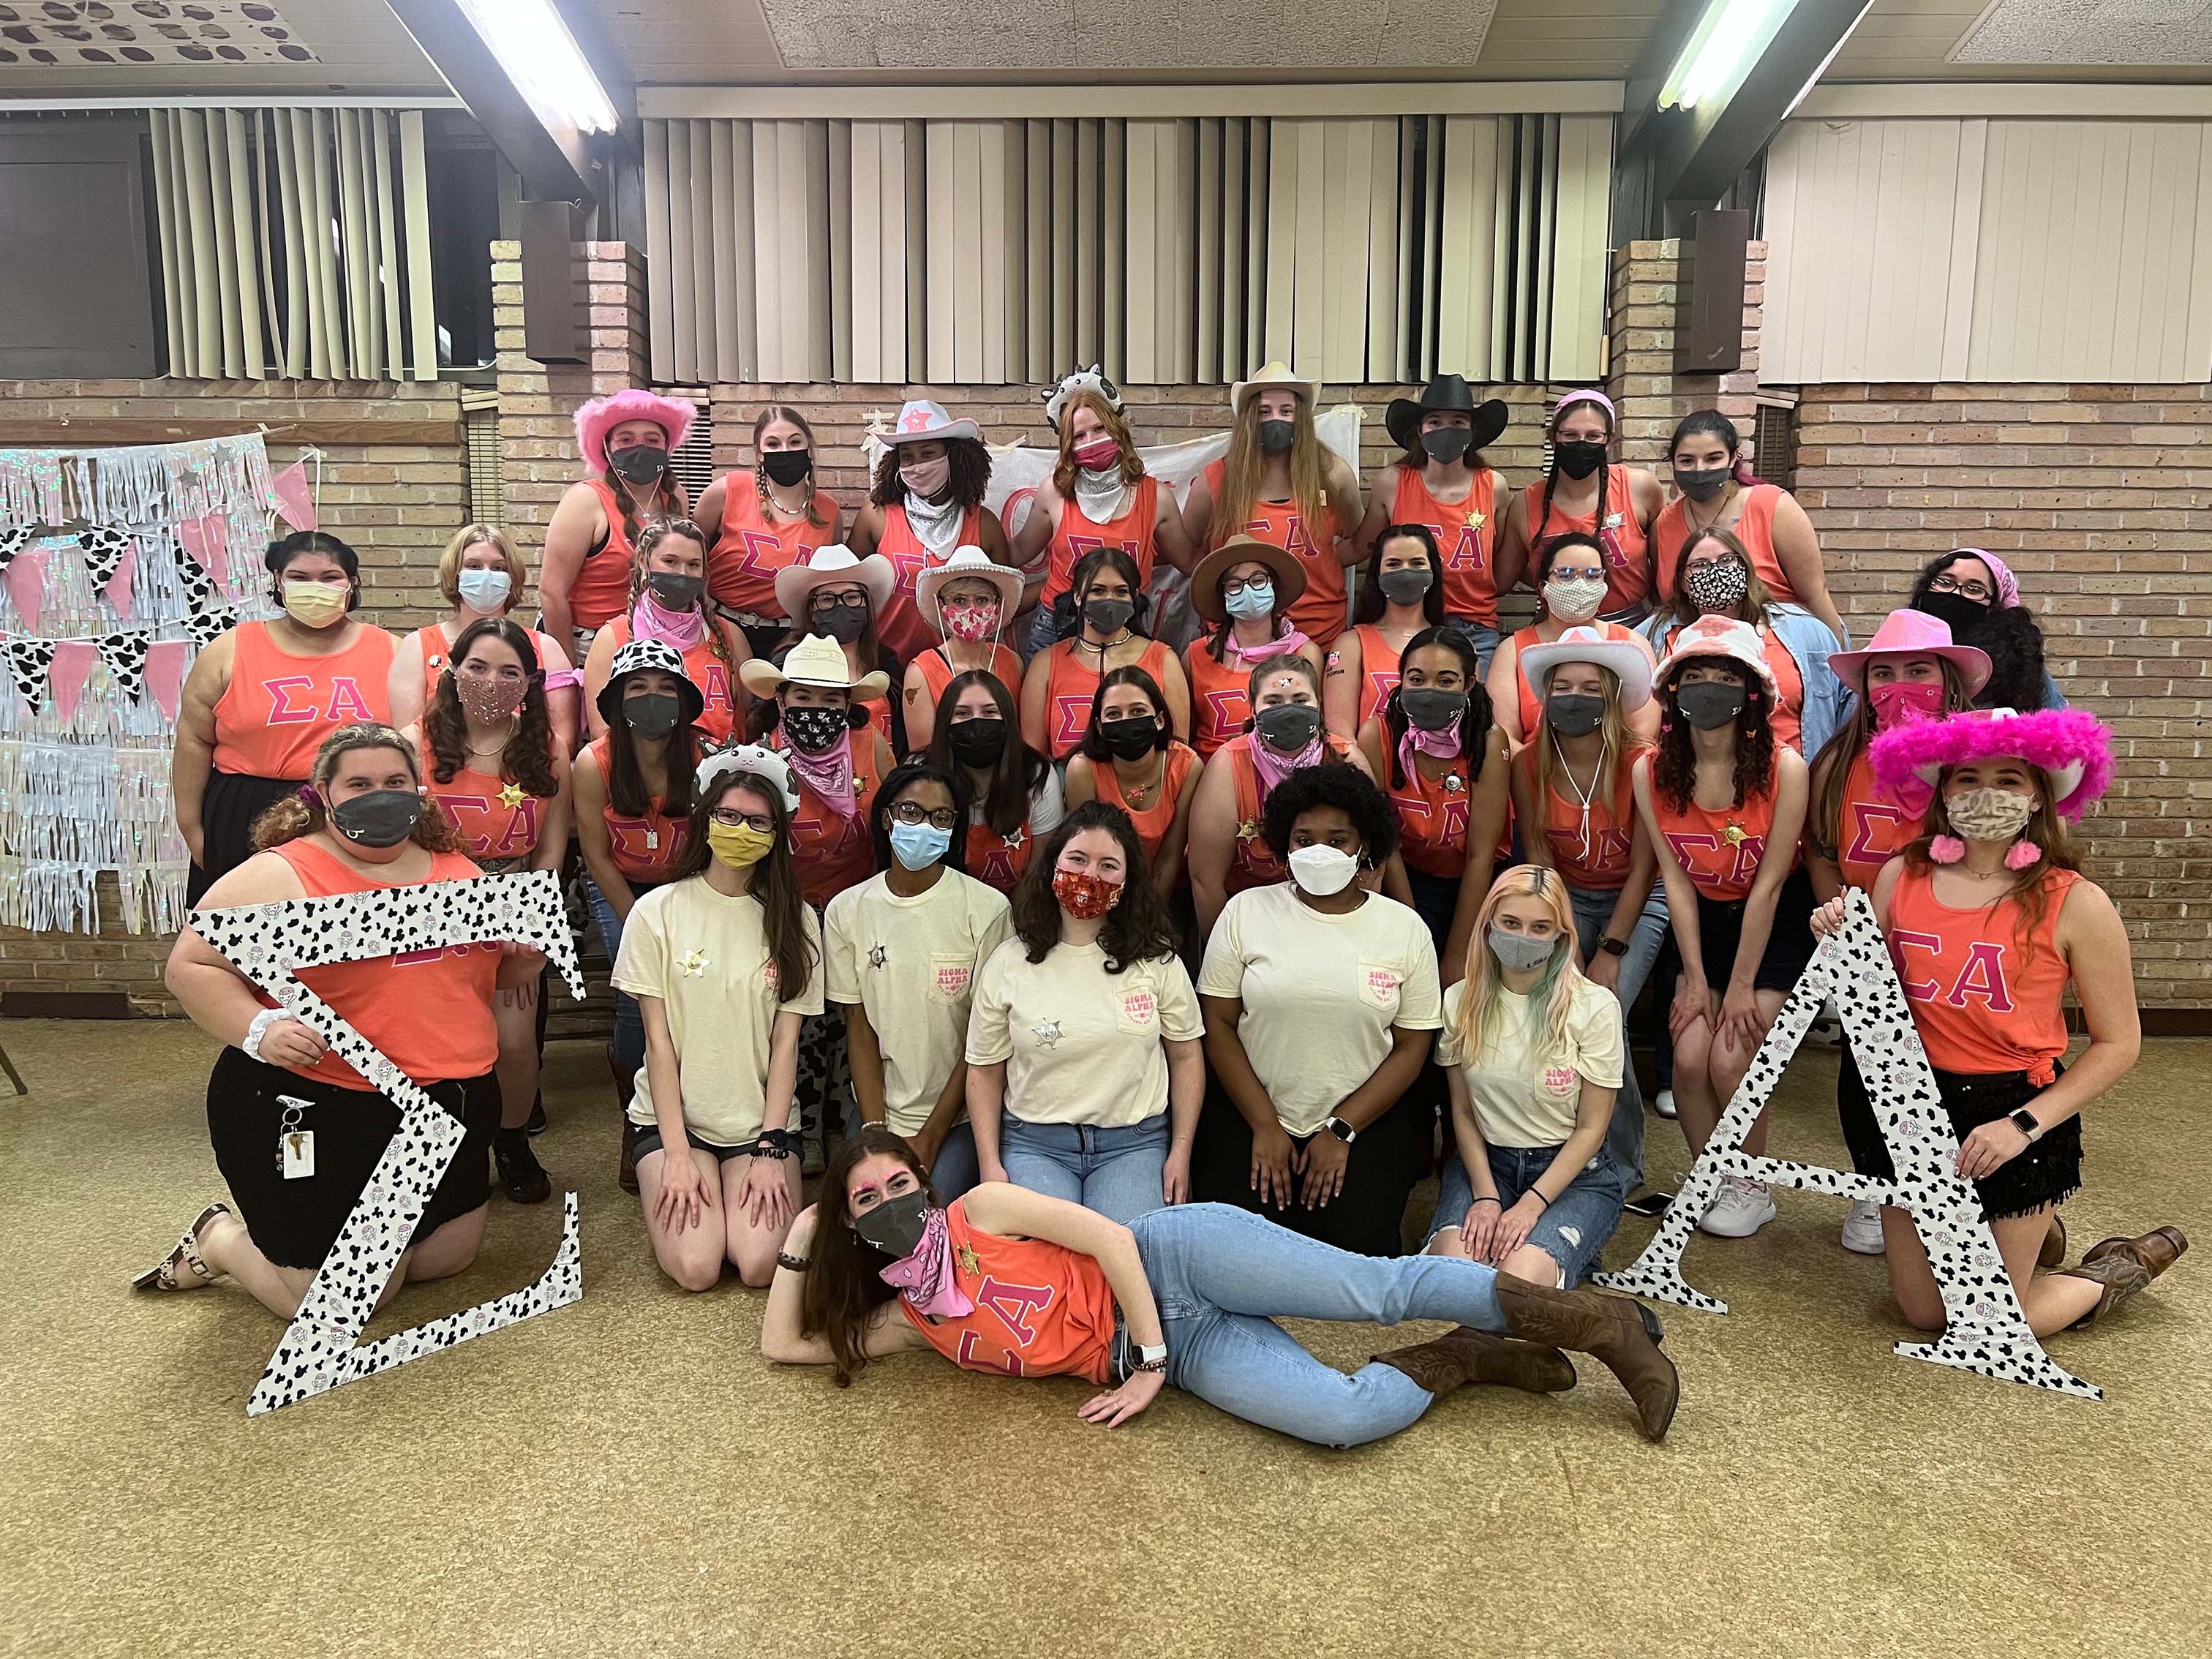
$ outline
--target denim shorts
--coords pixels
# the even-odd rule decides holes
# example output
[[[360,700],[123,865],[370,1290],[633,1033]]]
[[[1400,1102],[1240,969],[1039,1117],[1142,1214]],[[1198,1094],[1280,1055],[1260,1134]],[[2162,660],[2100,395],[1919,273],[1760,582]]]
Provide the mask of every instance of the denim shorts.
[[[1628,1186],[1626,1176],[1602,1148],[1543,1212],[1526,1241],[1561,1265],[1564,1288],[1574,1288],[1596,1267],[1600,1254],[1618,1225]],[[1503,1207],[1510,1208],[1553,1166],[1559,1147],[1518,1148],[1487,1147],[1492,1180]],[[1437,1207],[1430,1229],[1430,1239],[1446,1228],[1462,1224],[1472,1205],[1473,1189],[1462,1160],[1455,1154],[1441,1175]]]

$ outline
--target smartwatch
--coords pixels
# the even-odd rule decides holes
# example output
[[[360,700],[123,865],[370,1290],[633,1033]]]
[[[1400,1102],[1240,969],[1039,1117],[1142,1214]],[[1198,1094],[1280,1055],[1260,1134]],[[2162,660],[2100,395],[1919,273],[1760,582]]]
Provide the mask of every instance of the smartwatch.
[[[1356,1139],[1358,1131],[1346,1121],[1335,1115],[1331,1115],[1325,1119],[1323,1127],[1330,1133],[1348,1146]]]
[[[2030,1109],[2024,1107],[2009,1114],[2009,1121],[2024,1133],[2031,1143],[2036,1142],[2044,1132],[2044,1127]]]
[[[1629,947],[1627,942],[1606,935],[1599,940],[1599,949],[1606,954],[1617,957],[1625,957]]]
[[[1133,1374],[1139,1372],[1164,1372],[1168,1364],[1169,1351],[1166,1344],[1146,1346],[1132,1340],[1129,1346],[1129,1369]]]

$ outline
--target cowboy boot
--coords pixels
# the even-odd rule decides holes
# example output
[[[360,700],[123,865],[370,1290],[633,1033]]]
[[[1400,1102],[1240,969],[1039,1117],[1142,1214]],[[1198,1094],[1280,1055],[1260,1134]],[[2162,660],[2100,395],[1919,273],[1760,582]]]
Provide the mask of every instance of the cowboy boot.
[[[2179,1228],[2163,1225],[2136,1238],[2113,1237],[2100,1242],[2083,1255],[2082,1264],[2086,1266],[2116,1254],[2131,1255],[2144,1266],[2154,1279],[2161,1274],[2188,1249],[2188,1240]]]
[[[2073,1323],[2077,1327],[2092,1323],[2148,1285],[2174,1262],[2187,1249],[2187,1238],[2179,1229],[2166,1225],[2135,1238],[2113,1237],[2091,1247],[2075,1268],[2062,1270],[2062,1275],[2087,1279],[2106,1287],[2096,1306]]]
[[[1461,1327],[1433,1340],[1372,1356],[1372,1362],[1396,1368],[1431,1395],[1441,1397],[1465,1383],[1500,1383],[1533,1392],[1559,1392],[1572,1389],[1577,1377],[1571,1364],[1559,1350],[1506,1339],[1473,1328]]]
[[[2064,1261],[2067,1241],[2067,1232],[2063,1217],[2054,1211],[2045,1235],[2039,1247],[2036,1264],[2038,1267],[2046,1270],[2056,1269]]]
[[[1659,1348],[1662,1334],[1656,1315],[1632,1299],[1585,1290],[1562,1291],[1534,1284],[1500,1272],[1494,1280],[1500,1307],[1514,1334],[1534,1344],[1588,1352],[1611,1370],[1635,1402],[1644,1433],[1654,1442],[1664,1438],[1679,1403],[1680,1384],[1677,1370]]]
[[[610,1041],[605,1050],[607,1060],[614,1078],[622,1124],[621,1146],[618,1167],[618,1183],[623,1189],[634,1194],[640,1191],[635,1166],[635,1146],[639,1128],[630,1121],[628,1113],[635,1091],[635,1074],[625,1070],[618,1062],[615,1044]]]

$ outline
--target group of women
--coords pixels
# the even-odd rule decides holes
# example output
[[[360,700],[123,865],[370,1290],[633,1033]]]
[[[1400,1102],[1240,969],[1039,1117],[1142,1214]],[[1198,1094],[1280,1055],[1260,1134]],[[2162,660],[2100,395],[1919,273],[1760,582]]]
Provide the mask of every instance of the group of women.
[[[1809,520],[1786,493],[1752,477],[1724,417],[1692,414],[1669,445],[1672,483],[1611,459],[1615,413],[1601,392],[1568,392],[1549,415],[1547,475],[1515,491],[1482,460],[1507,414],[1448,374],[1388,410],[1399,453],[1370,492],[1314,434],[1316,387],[1275,365],[1233,389],[1228,451],[1177,501],[1147,473],[1115,387],[1091,370],[1046,399],[1059,461],[1012,536],[984,502],[991,462],[976,426],[925,400],[904,406],[853,518],[814,483],[815,434],[796,410],[771,406],[754,424],[755,463],[689,503],[669,467],[690,406],[631,391],[579,411],[587,465],[548,527],[538,629],[513,621],[529,572],[502,531],[463,529],[440,567],[451,614],[402,641],[356,620],[358,561],[329,535],[293,535],[269,550],[276,619],[243,623],[201,655],[187,684],[174,784],[198,901],[212,906],[563,866],[571,828],[611,972],[623,1170],[671,1280],[770,1285],[765,1352],[853,1374],[872,1355],[925,1345],[977,1370],[1078,1372],[1110,1387],[1085,1415],[1118,1422],[1171,1380],[1239,1414],[1333,1444],[1394,1431],[1462,1381],[1568,1387],[1570,1346],[1600,1357],[1663,1435],[1677,1390],[1648,1311],[1581,1289],[1643,1175],[1644,1104],[1628,1048],[1628,1012],[1653,983],[1660,1064],[1692,1152],[1701,1148],[1849,886],[1873,895],[1962,1147],[2037,1330],[2092,1320],[2147,1284],[2186,1246],[2172,1228],[2103,1242],[2067,1267],[2056,1206],[2080,1184],[2080,1112],[2131,1066],[2139,1041],[2124,932],[2108,898],[2077,873],[2067,830],[2110,781],[2108,734],[2060,699],[2011,572],[1979,549],[1936,557],[1863,649],[1847,650]],[[391,1103],[186,931],[170,973],[185,1009],[228,1045],[209,1085],[210,1134],[240,1214],[212,1205],[142,1284],[189,1289],[226,1273],[289,1315],[397,1121]],[[402,1272],[419,1278],[465,1266],[483,1227],[489,1143],[510,1197],[545,1195],[533,1155],[542,963],[515,946],[332,966],[301,975],[470,1126]],[[1271,1319],[1450,1317],[1464,1328],[1345,1376],[1316,1364]],[[1940,1327],[1942,1304],[1908,1217],[1854,1213],[1844,1243],[1887,1255],[1905,1315]],[[1838,1104],[1856,1166],[1886,1173],[1887,1146],[1848,1055]],[[1178,653],[1150,628],[1160,565],[1182,572],[1206,632]],[[1699,1224],[1741,1237],[1774,1215],[1764,1188],[1731,1178]],[[801,1211],[799,1151],[812,1121],[846,1130],[813,1209]],[[1441,1194],[1419,1255],[1401,1254],[1408,1195],[1436,1168]],[[320,1142],[306,1175],[270,1152],[303,1128]],[[1498,601],[1525,582],[1534,619],[1504,634]],[[2091,1043],[2063,1069],[2070,984]]]

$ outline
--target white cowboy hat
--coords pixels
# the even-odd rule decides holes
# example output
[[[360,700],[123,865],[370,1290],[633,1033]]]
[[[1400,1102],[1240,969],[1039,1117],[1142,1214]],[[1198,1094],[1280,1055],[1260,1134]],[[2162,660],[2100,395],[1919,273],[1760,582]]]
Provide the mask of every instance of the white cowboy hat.
[[[770,698],[786,684],[848,690],[855,700],[877,700],[884,696],[889,686],[889,675],[878,670],[854,679],[842,645],[825,635],[808,635],[787,649],[781,665],[767,658],[752,658],[741,665],[738,677],[745,689],[757,697]]]
[[[805,563],[793,563],[776,574],[775,594],[786,616],[803,624],[806,619],[807,598],[817,587],[852,582],[860,584],[870,593],[872,614],[879,615],[890,601],[896,588],[896,574],[888,560],[878,554],[857,558],[846,544],[828,544],[817,549]]]
[[[787,813],[797,810],[800,799],[787,760],[774,750],[757,744],[742,744],[710,752],[700,762],[695,775],[696,793],[706,795],[725,775],[750,775],[774,787],[784,800]]]
[[[1579,626],[1568,629],[1557,641],[1530,646],[1520,653],[1521,669],[1529,686],[1542,695],[1546,676],[1559,665],[1574,662],[1591,663],[1612,672],[1619,681],[1620,707],[1624,713],[1633,712],[1650,702],[1654,668],[1645,651],[1634,639],[1609,639],[1593,627]]]
[[[930,399],[914,399],[905,403],[891,431],[876,434],[883,444],[892,447],[912,442],[964,440],[980,441],[980,428],[971,418],[953,419],[943,404]]]
[[[938,611],[939,597],[944,587],[957,579],[981,580],[992,585],[1000,595],[1003,620],[1010,624],[1020,604],[1025,580],[1020,571],[994,563],[980,546],[964,545],[957,548],[942,564],[933,565],[924,571],[916,580],[916,602],[919,611],[941,635],[945,631]]]
[[[1249,396],[1259,391],[1275,388],[1286,388],[1298,394],[1310,407],[1313,404],[1317,389],[1316,382],[1295,376],[1285,364],[1279,361],[1269,362],[1249,380],[1232,385],[1230,398],[1232,415],[1240,416]]]

